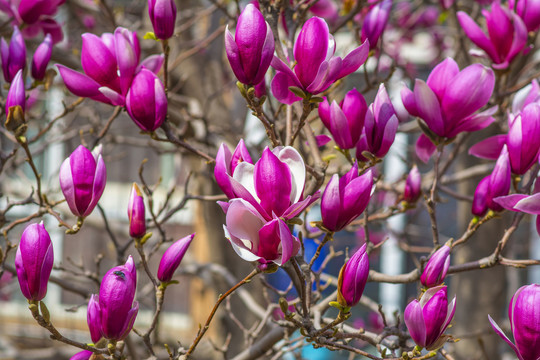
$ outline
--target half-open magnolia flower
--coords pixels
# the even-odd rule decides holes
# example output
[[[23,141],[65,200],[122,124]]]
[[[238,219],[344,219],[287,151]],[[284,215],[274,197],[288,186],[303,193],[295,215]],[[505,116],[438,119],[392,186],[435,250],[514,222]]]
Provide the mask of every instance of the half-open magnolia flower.
[[[226,212],[226,225],[224,225],[225,235],[239,256],[247,261],[258,261],[260,269],[265,269],[270,262],[280,266],[287,262],[291,257],[296,255],[300,247],[299,240],[292,235],[287,225],[282,219],[274,216],[269,222],[248,202],[243,199],[233,199],[223,208]]]

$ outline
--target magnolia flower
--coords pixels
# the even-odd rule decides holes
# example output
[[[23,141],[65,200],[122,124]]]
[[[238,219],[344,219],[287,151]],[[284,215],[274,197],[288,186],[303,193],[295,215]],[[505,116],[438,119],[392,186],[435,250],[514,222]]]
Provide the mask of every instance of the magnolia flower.
[[[330,105],[326,98],[319,104],[318,111],[321,120],[325,126],[330,132],[337,145],[342,149],[350,149],[354,147],[358,141],[362,132],[367,109],[367,105],[363,96],[355,89],[347,93],[342,101],[338,104],[334,100]]]
[[[536,360],[540,359],[540,284],[531,284],[531,285],[523,286],[516,291],[510,302],[508,311],[511,327],[511,331],[514,338],[514,343],[512,343],[502,330],[488,314],[490,323],[495,331],[514,351],[520,360]]]
[[[338,292],[337,299],[340,304],[345,307],[351,307],[355,305],[359,302],[364,290],[369,274],[369,258],[366,252],[366,243],[356,251],[342,268],[341,268],[338,279]]]
[[[101,144],[91,152],[81,144],[61,165],[59,174],[60,182],[60,186],[71,212],[78,217],[86,217],[91,213],[97,204],[104,190],[106,183],[106,171],[105,164],[101,155]]]
[[[53,247],[50,237],[42,222],[38,224],[31,224],[26,227],[23,233],[16,253],[15,262],[16,269],[21,291],[28,300],[37,301],[41,301],[46,295],[49,277],[52,270],[54,260]]]
[[[444,282],[445,277],[450,265],[450,256],[451,248],[447,245],[443,245],[430,257],[422,273],[420,280],[422,284],[426,287],[432,287],[440,285]]]
[[[4,38],[0,39],[0,54],[4,79],[6,82],[10,83],[19,71],[24,69],[26,66],[26,48],[24,40],[18,27],[14,25],[11,40],[8,46]]]
[[[321,213],[323,225],[330,231],[339,231],[349,224],[355,219],[364,211],[368,204],[371,196],[373,185],[373,177],[371,171],[367,171],[363,176],[358,176],[358,167],[356,162],[349,172],[340,178],[337,174],[334,174],[324,190],[321,200]]]
[[[497,1],[491,5],[491,13],[484,9],[482,12],[486,20],[488,36],[482,30],[467,13],[460,11],[456,14],[461,26],[472,42],[485,51],[494,63],[493,67],[497,69],[504,69],[508,67],[511,62],[525,47],[527,43],[527,29],[521,17]]]
[[[235,75],[241,83],[249,85],[256,85],[262,82],[272,60],[275,46],[273,34],[268,23],[264,19],[264,17],[258,9],[252,4],[248,4],[239,16],[236,28],[235,36],[234,38],[227,28],[225,32],[225,46],[228,60]]]
[[[275,216],[289,219],[298,215],[308,206],[319,198],[320,191],[311,196],[303,197],[303,192],[306,178],[304,161],[298,151],[292,147],[277,147],[272,150],[266,147],[261,157],[254,165],[247,161],[241,161],[237,164],[232,173],[220,170],[218,174],[222,182],[228,186],[234,198],[242,198],[253,206],[259,214],[269,221],[273,220]],[[229,161],[224,149],[220,160],[216,160],[220,165],[220,169],[224,169]]]
[[[99,329],[102,336],[107,339],[116,341],[123,340],[131,330],[138,312],[139,305],[137,301],[133,302],[136,290],[136,268],[132,257],[130,256],[124,265],[114,267],[107,272],[103,278],[100,287],[99,296],[93,295],[90,300],[89,309],[93,313],[87,317],[89,328],[93,331]],[[91,338],[95,339],[94,334]]]
[[[369,50],[369,45],[367,41],[347,55],[344,59],[334,56],[335,48],[335,42],[324,19],[317,17],[311,17],[303,26],[294,45],[294,60],[296,64],[293,71],[280,59],[274,55],[271,65],[277,72],[272,81],[271,87],[273,95],[282,103],[290,104],[302,99],[290,91],[289,87],[296,87],[309,94],[317,94],[326,90],[336,81],[354,72],[366,61]]]
[[[75,95],[114,105],[125,106],[127,93],[136,74],[144,68],[155,73],[159,71],[163,62],[162,55],[148,57],[139,64],[140,54],[140,46],[136,33],[120,27],[115,30],[114,34],[104,33],[99,37],[88,32],[82,35],[83,42],[81,52],[81,63],[84,75],[62,65],[57,64],[59,72],[67,88]]]
[[[443,334],[453,318],[455,311],[456,297],[449,305],[447,298],[447,286],[439,286],[428,289],[419,300],[414,300],[407,305],[404,314],[404,320],[407,327],[412,338],[418,346],[426,348],[428,350],[434,350],[440,348],[448,338]]]
[[[423,122],[424,130],[431,133],[433,137],[438,137],[450,139],[462,132],[470,132],[480,130],[486,127],[494,121],[493,114],[498,110],[496,106],[483,112],[474,114],[478,110],[487,104],[493,91],[495,83],[495,77],[492,70],[480,64],[473,64],[460,71],[456,62],[452,58],[447,58],[433,69],[426,82],[416,79],[413,93],[405,86],[401,91],[401,97],[406,110],[413,116],[419,117]],[[423,134],[418,139],[416,153],[422,161],[427,162],[435,150],[435,146],[430,138]]]
[[[280,266],[286,263],[291,257],[296,255],[300,247],[300,243],[298,239],[292,235],[286,223],[274,214],[274,217],[269,221],[259,213],[257,209],[250,203],[243,199],[231,199],[228,204],[221,204],[226,213],[226,224],[224,228],[225,235],[238,255],[246,261],[255,261],[259,262],[259,267],[264,270],[272,263]]]
[[[160,281],[165,283],[170,282],[176,270],[180,264],[192,241],[195,235],[196,234],[191,234],[174,242],[165,252],[161,258],[158,270],[157,276]]]

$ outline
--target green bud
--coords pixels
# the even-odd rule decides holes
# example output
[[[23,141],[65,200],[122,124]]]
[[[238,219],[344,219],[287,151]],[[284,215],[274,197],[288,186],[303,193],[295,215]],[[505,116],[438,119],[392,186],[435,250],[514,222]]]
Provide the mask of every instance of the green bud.
[[[50,313],[47,307],[43,301],[40,301],[39,304],[42,316],[47,323],[50,323]]]

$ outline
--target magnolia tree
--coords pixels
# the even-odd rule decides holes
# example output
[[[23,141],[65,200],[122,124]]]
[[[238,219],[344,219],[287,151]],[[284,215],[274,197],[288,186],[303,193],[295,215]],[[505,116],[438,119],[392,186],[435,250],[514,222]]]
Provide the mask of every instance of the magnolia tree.
[[[526,243],[528,214],[540,214],[539,150],[540,146],[540,87],[538,81],[537,31],[540,26],[540,1],[531,0],[488,1],[316,0],[205,1],[197,2],[158,0],[123,2],[2,0],[0,9],[5,15],[0,51],[6,94],[3,99],[5,122],[1,129],[0,184],[0,273],[3,287],[11,274],[15,275],[34,319],[56,341],[73,346],[73,359],[177,359],[221,357],[239,359],[300,357],[304,348],[331,350],[344,359],[419,359],[495,358],[503,347],[522,360],[540,360],[540,285],[514,281],[515,295],[502,298],[490,316],[482,315],[483,331],[475,334],[458,333],[458,318],[460,298],[470,296],[471,289],[447,286],[452,274],[479,271],[489,274],[503,267],[526,268],[540,263],[534,256],[510,251],[514,242]],[[102,197],[107,185],[107,172],[121,156],[111,150],[118,144],[191,159],[193,172],[211,176],[213,185],[194,195],[187,180],[178,205],[171,200],[177,183],[168,190],[165,202],[154,201],[156,185],[145,180],[144,157],[126,203],[128,225],[110,226]],[[205,311],[206,319],[190,337],[158,332],[164,304],[178,268],[183,274],[208,280],[208,271],[226,278],[229,285]],[[65,230],[65,241],[75,241],[95,213],[112,245],[94,255],[112,253],[117,266],[69,269],[57,258],[49,230],[57,225]],[[195,220],[221,233],[216,242],[206,242],[204,253],[231,246],[239,261],[206,264],[207,258],[179,264],[198,235],[173,233],[166,225],[189,203],[214,207],[217,200],[223,216]],[[56,312],[49,311],[46,294],[49,281],[83,297],[88,326],[87,341],[81,341],[55,327]],[[368,283],[410,284],[400,310],[384,308],[384,298],[372,299],[363,291]],[[71,154],[62,162],[46,164],[55,175],[45,183],[39,158],[46,148],[68,141]],[[413,259],[401,273],[390,272],[385,266],[373,267],[388,245]],[[223,306],[243,336],[233,337],[208,333]],[[408,226],[392,227],[392,220],[424,218],[428,245],[410,243],[414,233]],[[468,222],[450,238],[442,229],[457,202],[463,212],[450,218]],[[466,261],[454,254],[482,242],[491,252]],[[124,118],[141,133],[132,137],[114,133],[114,123]],[[153,299],[150,322],[138,322],[139,303]],[[459,343],[473,337],[481,355],[458,353]],[[362,240],[350,247],[339,245],[347,232],[356,232]],[[244,114],[230,102],[247,107],[253,128],[242,132]],[[285,290],[271,285],[268,279],[276,272],[290,284]],[[98,287],[94,290],[77,288],[77,278],[91,278]],[[137,278],[148,283],[153,294],[137,292]],[[14,188],[14,179],[29,177],[33,185]],[[238,262],[245,262],[252,270],[236,278]],[[481,236],[482,229],[495,227],[496,240]],[[190,62],[191,81],[182,69],[194,58],[207,60]],[[488,304],[496,300],[477,293],[478,302]],[[212,341],[215,355],[199,350]],[[162,253],[157,271],[148,264]],[[73,121],[73,114],[82,117],[91,112],[86,121]],[[491,286],[505,280],[492,274]],[[502,306],[508,305],[509,327]]]

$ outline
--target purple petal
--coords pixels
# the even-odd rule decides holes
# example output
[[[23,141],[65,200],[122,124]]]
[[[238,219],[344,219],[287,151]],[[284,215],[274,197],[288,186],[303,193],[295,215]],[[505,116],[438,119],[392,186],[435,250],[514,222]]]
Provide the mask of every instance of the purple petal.
[[[446,90],[442,104],[442,108],[448,122],[451,123],[464,118],[468,116],[487,104],[493,91],[495,83],[495,77],[492,70],[480,64],[473,64],[462,70],[454,79],[451,87]]]
[[[487,212],[488,204],[488,199],[490,179],[490,174],[481,180],[477,186],[474,194],[471,211],[474,215],[479,216],[483,216]]]
[[[504,208],[508,210],[516,211],[520,211],[519,210],[515,208],[516,204],[520,202],[522,200],[528,197],[529,197],[529,195],[523,194],[510,194],[512,195],[503,196],[494,198],[493,201],[498,204]]]
[[[403,105],[408,113],[412,116],[419,116],[419,112],[416,103],[414,93],[404,85],[401,90],[400,94]]]
[[[415,101],[419,115],[425,122],[429,128],[431,130],[439,136],[445,136],[445,126],[441,112],[441,106],[435,94],[427,85],[424,81],[417,79],[415,83],[414,91]]]
[[[277,216],[281,216],[291,203],[290,199],[292,186],[292,177],[288,166],[279,160],[277,156],[272,153],[267,147],[263,152],[260,160],[255,164],[254,173],[254,179],[256,192],[261,201],[261,205],[266,211],[269,214],[275,213]]]
[[[331,121],[330,126],[330,130],[337,145],[342,149],[349,149],[355,146],[356,142],[355,143],[351,137],[351,129],[350,131],[348,120],[342,110],[334,100],[330,107],[330,117]]]
[[[337,78],[339,79],[344,77],[356,71],[361,65],[365,63],[369,54],[370,45],[368,40],[366,40],[358,47],[352,51],[343,59],[342,64],[341,70]]]
[[[321,198],[321,213],[323,224],[326,228],[332,231],[337,231],[341,230],[338,226],[338,218],[340,218],[341,200],[340,188],[339,183],[339,176],[336,174],[334,174],[326,186]]]
[[[115,86],[118,80],[116,58],[100,38],[93,34],[86,33],[82,35],[83,43],[81,51],[81,63],[84,73],[101,85],[107,86],[115,90],[121,90]]]
[[[491,58],[497,63],[499,58],[494,46],[490,40],[478,25],[474,21],[469,15],[462,11],[458,11],[457,16],[458,20],[465,33],[471,41],[486,52],[490,58]]]
[[[265,61],[267,70],[271,60],[271,56],[268,60],[268,52],[273,53],[273,35],[268,33],[269,28],[263,16],[257,8],[252,4],[248,4],[238,19],[235,35],[235,40],[237,47],[241,65],[248,84],[253,85],[259,83],[264,76],[265,71],[259,73],[262,57],[262,53],[269,34],[271,38],[266,45]]]
[[[426,82],[426,83],[432,90],[436,94],[438,99],[441,104],[447,87],[452,84],[452,79],[459,73],[459,68],[456,62],[451,58],[447,58],[442,62],[435,67],[431,72]]]
[[[226,54],[233,72],[237,78],[241,83],[248,84],[249,80],[245,74],[242,66],[241,59],[238,46],[236,43],[234,38],[228,29],[228,25],[225,31],[225,44]]]
[[[342,59],[338,57],[334,57],[328,61],[323,61],[320,66],[316,75],[311,84],[307,87],[307,91],[313,94],[316,94],[324,91],[337,80],[342,64]]]
[[[221,144],[221,145],[216,156],[216,164],[214,170],[214,174],[216,181],[218,185],[225,194],[230,199],[234,198],[234,194],[232,188],[230,177],[231,172],[230,167],[231,163],[232,155],[229,149],[225,144]]]
[[[273,34],[270,27],[268,23],[266,23],[267,27],[266,37],[263,46],[261,54],[260,63],[258,67],[258,70],[253,80],[254,84],[261,83],[263,82],[266,73],[273,59],[274,49],[275,51],[275,46]]]
[[[78,96],[85,97],[89,97],[99,101],[111,104],[111,101],[102,94],[98,89],[102,86],[89,77],[85,75],[59,64],[56,65],[63,80],[65,84],[69,91]]]
[[[195,235],[196,234],[191,234],[174,242],[165,252],[162,257],[158,269],[157,276],[160,281],[165,282],[170,282],[176,270],[180,264],[192,241]]]
[[[498,325],[491,317],[492,316],[488,315],[488,318],[491,325],[493,329],[514,351],[520,360],[524,360],[522,356],[520,354],[518,349],[510,340],[504,333],[503,331]]]
[[[412,338],[418,346],[426,347],[426,326],[424,320],[423,309],[419,302],[415,299],[410,303],[407,306],[404,313],[404,320],[408,330]]]
[[[283,72],[277,72],[272,80],[271,84],[271,88],[273,96],[280,102],[288,105],[292,104],[303,99],[297,96],[288,89],[292,86],[297,86],[296,81],[285,73]]]
[[[322,18],[316,17],[312,17],[304,24],[299,34],[294,46],[294,57],[297,62],[294,70],[300,82],[306,87],[310,85],[313,81],[318,72],[321,63],[326,60],[329,47],[329,39],[330,35],[328,26]]]
[[[514,206],[515,210],[516,210],[531,214],[540,214],[540,193],[536,193],[536,194],[526,197],[522,199]]]
[[[436,150],[436,146],[433,143],[426,135],[422,134],[421,134],[416,143],[415,150],[417,156],[422,162],[427,163],[433,154]]]
[[[140,71],[143,67],[147,69],[156,74],[160,71],[162,66],[164,62],[164,56],[163,54],[159,54],[157,55],[153,55],[149,56],[142,61],[137,68],[135,72],[136,73]]]
[[[503,147],[506,143],[507,135],[498,135],[487,138],[474,145],[470,148],[468,154],[481,158],[493,160],[497,159]]]
[[[456,123],[454,128],[448,132],[447,137],[453,137],[460,133],[465,131],[470,132],[481,130],[485,128],[496,120],[491,116],[496,113],[499,107],[496,105],[484,111],[463,119]]]

